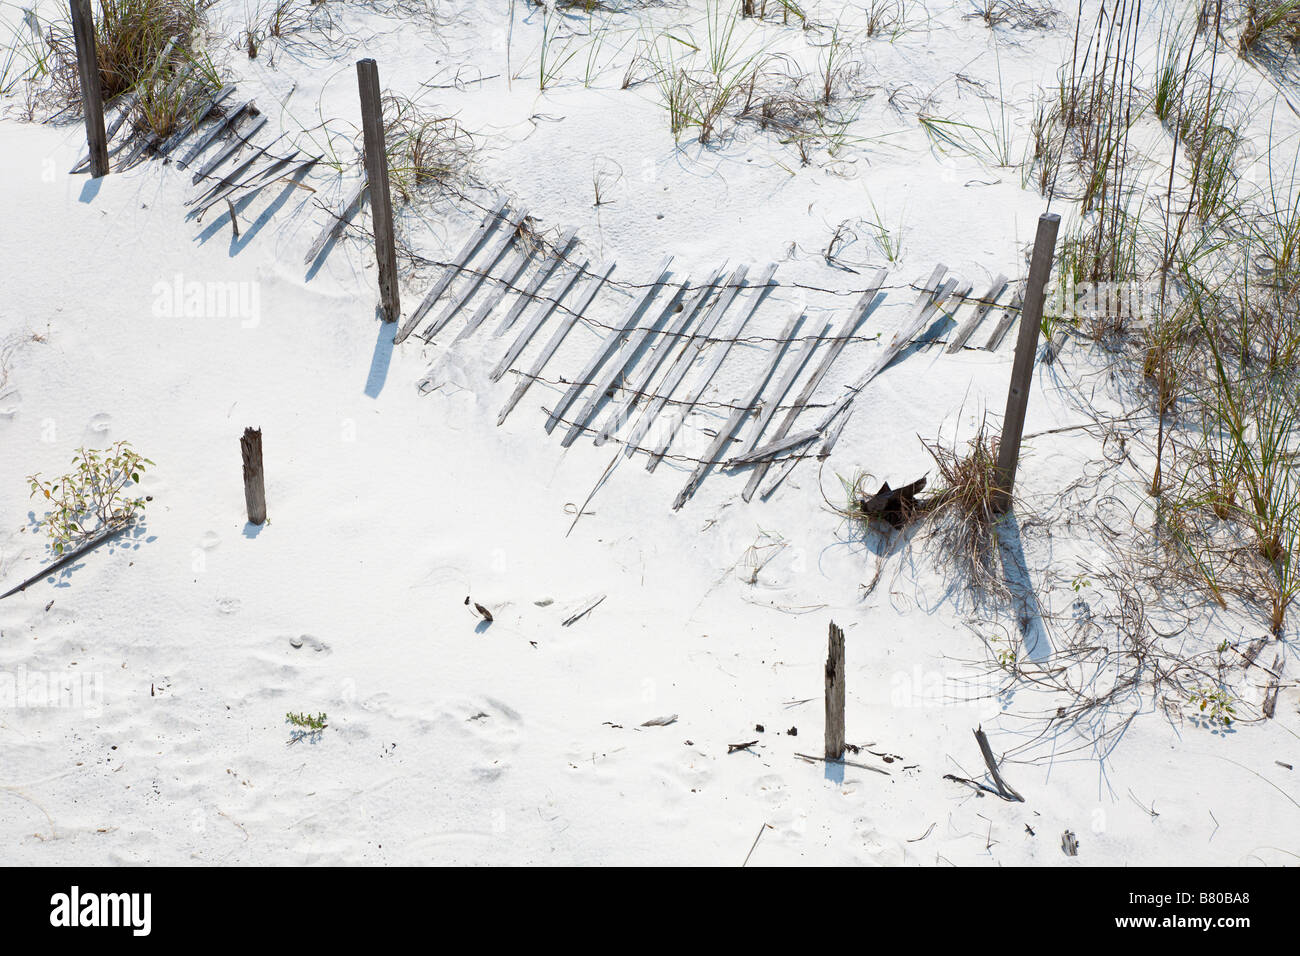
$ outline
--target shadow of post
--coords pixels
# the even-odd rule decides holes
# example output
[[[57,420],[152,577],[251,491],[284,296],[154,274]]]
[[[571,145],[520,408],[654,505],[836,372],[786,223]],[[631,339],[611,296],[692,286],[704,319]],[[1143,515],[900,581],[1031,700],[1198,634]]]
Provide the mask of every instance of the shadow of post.
[[[1025,654],[1036,663],[1043,665],[1051,656],[1051,641],[1025,560],[1018,521],[1013,510],[1008,510],[998,521],[996,527],[1000,557],[1005,581],[1016,611]]]

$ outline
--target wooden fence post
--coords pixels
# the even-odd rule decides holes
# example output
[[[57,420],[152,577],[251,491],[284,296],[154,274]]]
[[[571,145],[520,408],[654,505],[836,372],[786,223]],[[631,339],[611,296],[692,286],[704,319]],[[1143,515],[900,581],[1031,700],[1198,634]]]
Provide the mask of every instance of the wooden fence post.
[[[241,439],[244,485],[248,518],[249,522],[255,525],[262,525],[266,520],[266,500],[264,483],[261,430],[247,427]]]
[[[825,756],[827,760],[838,761],[842,759],[845,746],[845,673],[844,666],[845,644],[844,632],[832,621],[829,628],[828,656],[825,668]]]
[[[994,510],[999,513],[1006,511],[1011,504],[1038,338],[1040,333],[1047,281],[1051,272],[1060,216],[1053,213],[1043,213],[1039,219],[1024,298],[1003,427],[1000,438],[996,469],[997,483],[993,498]]]
[[[97,58],[94,23],[89,0],[70,0],[70,12],[73,27],[78,69],[83,97],[83,109],[91,172],[93,177],[97,178],[108,174],[109,168],[103,110],[101,81]]]
[[[376,61],[370,57],[356,62],[363,125],[364,160],[371,203],[382,312],[385,322],[396,322],[400,315],[396,254],[380,87]]]

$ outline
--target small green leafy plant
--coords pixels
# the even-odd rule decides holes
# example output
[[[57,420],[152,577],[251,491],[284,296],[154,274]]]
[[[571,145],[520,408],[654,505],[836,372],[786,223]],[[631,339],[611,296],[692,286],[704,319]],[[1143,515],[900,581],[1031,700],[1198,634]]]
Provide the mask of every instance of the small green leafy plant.
[[[1225,728],[1230,727],[1236,716],[1232,698],[1224,689],[1211,689],[1199,688],[1189,695],[1189,703],[1196,707],[1198,714],[1211,724],[1220,724]]]
[[[287,722],[297,727],[319,732],[327,727],[327,716],[323,711],[315,715],[304,713],[287,712],[285,716]]]
[[[39,473],[28,477],[32,497],[43,496],[53,507],[36,525],[51,537],[53,550],[58,554],[96,535],[128,524],[143,510],[149,497],[128,495],[128,489],[138,485],[146,468],[155,463],[134,451],[128,442],[120,441],[103,450],[80,448],[71,462],[75,469],[51,482],[43,479]]]

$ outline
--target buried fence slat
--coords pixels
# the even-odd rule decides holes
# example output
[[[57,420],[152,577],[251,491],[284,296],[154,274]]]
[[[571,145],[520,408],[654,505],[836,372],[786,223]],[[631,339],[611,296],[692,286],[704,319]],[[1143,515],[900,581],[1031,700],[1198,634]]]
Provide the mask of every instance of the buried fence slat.
[[[923,320],[919,322],[910,340],[903,345],[903,349],[912,344],[928,347],[938,334],[938,324],[931,328],[935,314],[941,311],[946,311],[943,306],[950,300],[955,300],[949,318],[959,309],[972,288],[972,283],[960,281],[954,277],[946,282],[929,302]]]
[[[1004,512],[1011,504],[1038,338],[1040,333],[1047,281],[1051,273],[1055,246],[1060,220],[1059,214],[1044,213],[1039,219],[1025,293],[1024,309],[1022,313],[1001,435],[999,439],[996,485],[992,504],[996,512]]]
[[[666,279],[673,257],[669,255],[663,258],[653,274],[655,278],[641,297],[634,299],[620,325],[615,327],[608,335],[580,372],[575,377],[573,383],[554,406],[544,426],[548,433],[552,432],[562,416],[601,365],[609,356],[618,340],[628,333],[641,314],[649,305]]]
[[[946,354],[953,354],[963,348],[987,313],[994,307],[996,300],[1002,293],[1009,281],[1005,275],[999,274],[993,281],[982,301],[978,302],[972,314],[953,334],[946,350]]]
[[[742,264],[734,270],[704,317],[700,322],[659,385],[656,396],[647,404],[624,448],[624,456],[630,458],[638,448],[638,443],[650,429],[656,417],[671,399],[671,395],[681,383],[729,306],[739,292],[748,272],[748,265]]]
[[[914,339],[932,320],[934,314],[953,291],[957,279],[950,278],[937,289],[929,293],[923,291],[908,322],[897,332],[883,352],[831,407],[818,422],[816,430],[826,436],[817,456],[823,459],[829,455],[851,415],[849,408],[861,391],[908,347],[913,343]],[[767,499],[806,455],[800,454],[791,458],[763,491],[760,497]],[[941,274],[937,268],[935,275]]]
[[[537,313],[526,323],[490,374],[491,381],[499,381],[524,349],[534,333],[557,307],[568,292],[587,271],[588,261],[584,260],[580,265],[568,265],[560,278],[554,295],[545,300]],[[588,305],[613,267],[613,263],[599,267],[605,270],[598,278],[593,272],[587,284],[588,296],[580,300],[579,306],[567,315],[563,330],[567,333],[568,327]],[[553,345],[549,343],[543,351],[548,358]],[[558,347],[558,340],[553,335],[553,343]]]
[[[788,351],[791,337],[803,319],[802,310],[796,310],[784,326],[770,361],[758,379],[752,392],[735,406],[727,421],[719,431],[674,502],[672,510],[679,510],[694,493],[710,468],[759,399],[764,389]]]
[[[206,205],[210,199],[231,186],[239,177],[245,173],[275,145],[283,136],[281,136],[255,151],[241,163],[223,176],[197,196],[187,201],[184,205]]]
[[[833,327],[833,322],[827,322],[818,335],[804,345],[795,362],[791,363],[760,416],[753,431],[753,435],[743,453],[732,460],[737,462],[743,459],[757,459],[761,457],[770,457],[771,451],[759,457],[757,452],[766,426],[779,410],[781,402],[816,349],[820,341],[828,337]],[[765,451],[772,446],[762,446]]]
[[[753,286],[754,296],[736,317],[727,333],[714,343],[714,349],[697,380],[697,384],[689,390],[681,408],[681,415],[673,417],[668,426],[667,432],[647,463],[647,471],[653,472],[663,459],[677,432],[690,414],[693,406],[701,397],[729,352],[730,348],[758,307],[764,300],[777,268],[776,264],[769,264],[764,269],[758,282]]]
[[[757,464],[782,453],[801,446],[821,436],[821,432],[817,429],[813,428],[770,442],[757,449],[744,453],[731,459],[726,463],[728,467],[736,467],[748,464]]]
[[[554,247],[554,255],[548,257],[539,264],[536,271],[492,335],[497,338],[510,328],[522,313],[533,302],[538,291],[566,258],[575,239],[576,231],[569,228]]]
[[[628,421],[640,397],[648,388],[664,358],[672,351],[677,341],[694,316],[698,314],[725,272],[725,262],[715,270],[706,283],[696,289],[662,334],[664,341],[643,365],[637,378],[626,385],[627,396],[622,406],[612,411],[593,442],[597,446],[603,445],[624,422]],[[682,292],[687,290],[683,283]]]
[[[540,373],[569,331],[593,301],[614,267],[613,262],[594,270],[587,289],[574,310],[563,318],[530,370],[524,374],[506,404],[499,413],[498,426],[502,423]],[[586,271],[586,262],[565,278],[563,286],[546,308],[529,325],[520,336],[515,346],[521,349],[529,336],[554,309],[573,284],[575,278]],[[504,358],[498,367],[502,375],[509,364]]]
[[[496,307],[512,289],[516,289],[516,284],[526,272],[537,252],[537,243],[522,241],[514,253],[514,260],[504,273],[496,288],[485,298],[456,340],[464,338],[476,331]],[[560,244],[556,247],[560,255],[564,254],[574,237],[576,230],[570,229],[560,238]]]
[[[830,761],[840,761],[843,757],[846,739],[845,730],[845,639],[843,630],[832,621],[829,626],[828,645],[828,655],[825,667],[825,698],[824,702],[825,722],[825,758]]]
[[[454,258],[444,267],[438,279],[425,295],[417,308],[398,332],[394,339],[394,344],[401,344],[422,320],[432,306],[477,249],[488,233],[494,226],[500,214],[507,204],[506,196],[498,198],[483,220],[476,226]]]
[[[210,114],[212,110],[235,90],[235,86],[231,84],[223,87],[207,99],[201,109],[194,110],[188,119],[166,140],[158,148],[160,153],[166,154],[177,147],[185,138],[189,136],[204,119]]]
[[[338,237],[346,225],[361,207],[363,198],[368,182],[363,168],[361,179],[355,185],[337,214],[331,213],[332,218],[313,242],[304,259],[304,264],[309,265],[314,262],[330,241]]]
[[[255,525],[262,525],[266,520],[266,500],[264,482],[261,430],[247,427],[241,438],[241,449],[243,465],[243,475],[248,521]]]
[[[382,315],[385,322],[397,322],[401,315],[399,281],[397,271],[395,235],[391,202],[388,163],[380,84],[376,61],[372,58],[363,58],[356,63],[363,132],[363,157],[368,179],[380,299]]]
[[[101,78],[96,48],[95,25],[89,0],[71,0],[70,11],[73,28],[78,72],[82,95],[83,111],[91,173],[95,179],[108,174],[109,168],[103,110]]]
[[[801,390],[773,436],[772,441],[777,441],[785,437],[823,379],[868,311],[887,275],[886,269],[878,269],[869,282],[867,288],[858,299],[836,336],[832,339],[819,364]],[[756,466],[742,492],[742,498],[746,503],[750,500],[770,465],[771,461],[763,461]],[[946,268],[941,265],[936,270],[930,281],[935,281]]]
[[[105,134],[106,144],[111,144],[113,138],[129,117],[137,99],[134,93],[128,92],[120,94],[112,100],[108,106],[117,111],[115,117],[108,126]],[[71,175],[83,172],[90,164],[90,155],[88,150],[78,161],[70,171]],[[125,141],[111,152],[116,153],[125,145]]]
[[[1010,327],[1018,316],[1023,305],[1024,289],[1020,285],[1014,294],[1010,303],[1006,308],[990,335],[983,348],[989,351],[995,350],[1000,346]]]
[[[249,170],[256,162],[264,157],[273,158],[268,151],[282,139],[285,134],[280,136],[255,150],[239,164],[223,175],[196,197],[186,201],[185,205],[206,205],[208,200],[234,183],[238,178]],[[294,155],[299,151],[294,150]]]
[[[280,171],[294,162],[300,154],[296,148],[290,155],[279,159],[255,172],[245,179],[227,186],[202,205],[197,211],[196,218],[200,220],[211,207],[239,190],[248,189],[247,196],[251,196],[268,184],[280,178]],[[298,173],[319,161],[320,157],[308,157],[300,162],[290,175]]]
[[[679,305],[687,283],[683,282],[668,299],[658,317],[649,325],[639,325],[630,330],[624,343],[615,349],[624,356],[621,361],[611,361],[582,407],[577,414],[570,417],[571,426],[562,440],[562,447],[568,447],[586,428],[587,423],[593,416],[601,401],[613,388],[620,374],[625,373],[638,359],[640,350],[649,335],[657,331],[659,324],[675,315],[674,308]]]
[[[225,132],[254,103],[250,98],[227,112],[212,125],[187,151],[177,162],[178,168],[185,168],[217,138]]]
[[[237,129],[238,121],[231,127],[233,135],[232,140],[207,161],[192,177],[192,184],[197,185],[202,179],[206,178],[245,145],[251,145],[252,139],[268,124],[268,117],[259,115],[251,128],[242,133]]]
[[[240,190],[247,190],[246,196],[251,196],[265,186],[281,177],[280,171],[294,162],[301,153],[296,149],[287,156],[280,158],[256,171],[244,179],[221,188],[206,201],[193,214],[199,221],[206,214],[207,210],[229,196]],[[307,157],[300,162],[290,175],[296,174],[318,162],[321,157]]]
[[[526,208],[520,207],[502,218],[504,229],[485,250],[480,259],[481,265],[468,271],[467,282],[460,292],[453,295],[440,316],[428,325],[419,336],[427,343],[442,330],[477,291],[510,245],[517,237],[517,230],[527,216]],[[458,341],[465,336],[461,334],[454,341]]]

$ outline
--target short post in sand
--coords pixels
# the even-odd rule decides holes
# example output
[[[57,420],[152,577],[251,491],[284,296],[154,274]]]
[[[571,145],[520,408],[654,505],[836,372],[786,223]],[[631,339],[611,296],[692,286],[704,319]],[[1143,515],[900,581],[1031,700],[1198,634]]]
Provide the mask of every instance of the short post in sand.
[[[843,630],[832,621],[829,628],[828,656],[825,668],[825,758],[830,761],[842,760],[845,747],[845,672],[844,668],[845,640]]]
[[[364,161],[369,187],[378,271],[382,314],[385,322],[396,322],[400,315],[396,254],[380,87],[376,61],[367,57],[356,62],[363,125]]]
[[[247,427],[241,439],[244,485],[248,520],[251,524],[260,525],[266,521],[266,500],[264,482],[261,430]]]
[[[1023,302],[1014,360],[996,467],[996,485],[993,497],[993,509],[1000,514],[1010,507],[1019,456],[1037,344],[1041,326],[1047,282],[1050,276],[1060,216],[1051,212],[1040,215]]]
[[[70,11],[73,28],[78,70],[83,99],[83,109],[89,155],[90,170],[93,177],[98,178],[109,174],[109,165],[103,111],[101,79],[98,64],[95,37],[95,28],[89,0],[70,0]]]

